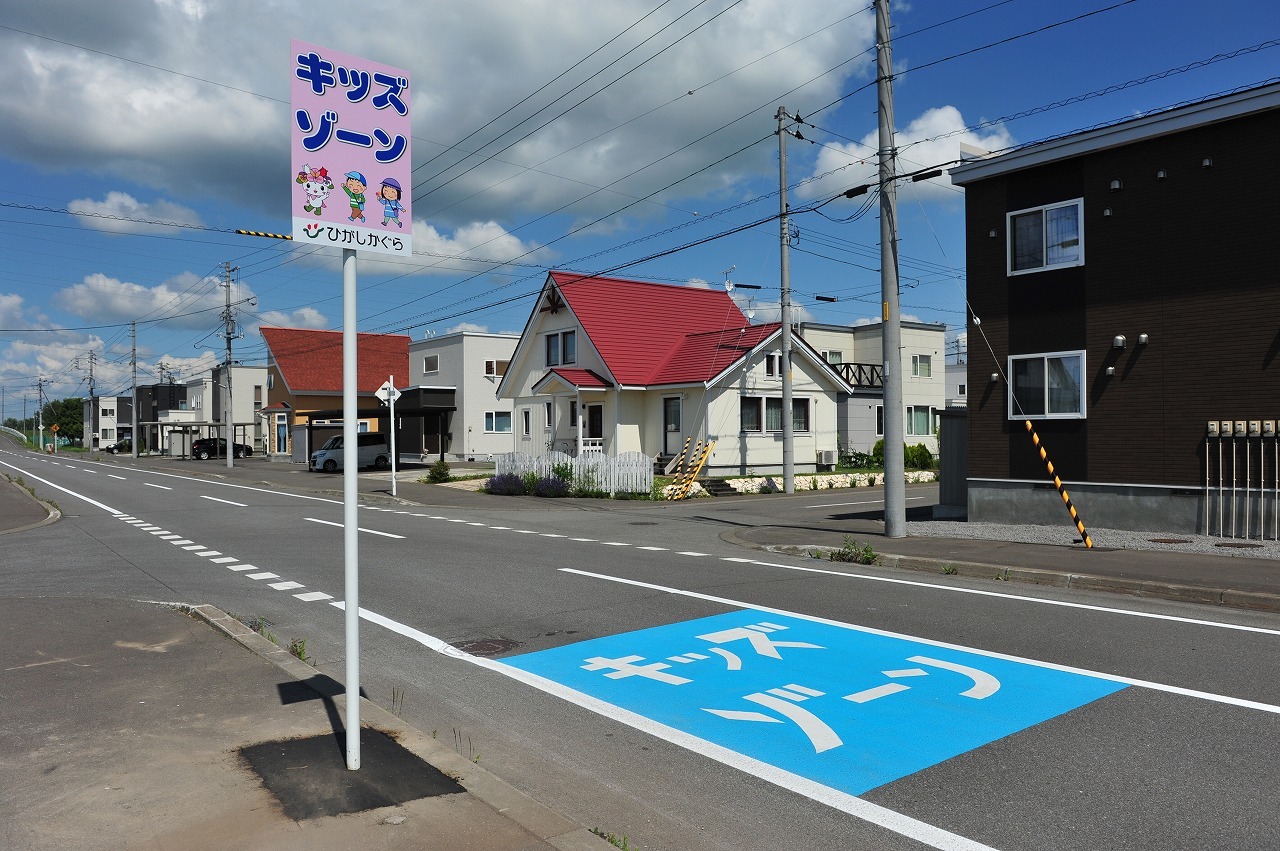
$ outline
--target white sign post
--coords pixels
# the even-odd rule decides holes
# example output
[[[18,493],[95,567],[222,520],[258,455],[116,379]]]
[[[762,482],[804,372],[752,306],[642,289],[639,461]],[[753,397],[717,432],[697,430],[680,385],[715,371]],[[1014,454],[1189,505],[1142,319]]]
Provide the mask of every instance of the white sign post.
[[[379,399],[388,404],[390,409],[390,441],[391,463],[391,496],[397,496],[397,453],[396,442],[397,422],[395,414],[395,401],[403,394],[394,385],[394,375],[391,375],[388,381],[383,383],[376,393]]]
[[[360,768],[358,537],[358,403],[356,279],[357,250],[411,257],[411,201],[405,194],[412,181],[409,73],[337,51],[293,40],[291,44],[291,171],[289,177],[294,241],[342,248],[343,294],[344,590],[346,654],[346,765],[352,771]]]

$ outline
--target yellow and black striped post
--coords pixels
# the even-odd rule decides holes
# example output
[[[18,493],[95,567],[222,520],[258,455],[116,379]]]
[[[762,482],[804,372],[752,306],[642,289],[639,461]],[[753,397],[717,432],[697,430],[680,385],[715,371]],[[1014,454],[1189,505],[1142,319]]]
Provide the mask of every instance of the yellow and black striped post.
[[[1087,532],[1083,523],[1071,501],[1060,479],[1055,472],[1053,465],[1047,458],[1047,452],[1041,444],[1040,440],[1030,420],[1025,420],[1025,427],[1038,451],[1040,458],[1046,463],[1048,472],[1052,478],[1059,494],[1078,530],[1086,547],[1093,548],[1093,542]]]
[[[235,233],[242,235],[285,240],[291,240],[294,238],[290,235],[287,235],[253,231],[240,229],[236,229]]]

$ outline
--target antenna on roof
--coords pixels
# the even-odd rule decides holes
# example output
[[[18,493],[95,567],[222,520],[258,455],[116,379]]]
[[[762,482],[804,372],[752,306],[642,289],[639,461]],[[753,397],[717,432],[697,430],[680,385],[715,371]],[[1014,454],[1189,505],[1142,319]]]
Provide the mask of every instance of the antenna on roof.
[[[723,271],[722,273],[725,277],[724,285],[727,293],[732,293],[734,286],[733,282],[729,278],[729,274],[736,269],[736,263],[728,269]]]

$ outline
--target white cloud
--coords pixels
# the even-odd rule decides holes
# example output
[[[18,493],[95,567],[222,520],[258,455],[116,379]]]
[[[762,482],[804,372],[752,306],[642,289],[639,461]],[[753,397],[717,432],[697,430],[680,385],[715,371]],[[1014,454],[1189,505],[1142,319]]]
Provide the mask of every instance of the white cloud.
[[[278,327],[324,330],[329,328],[330,324],[326,316],[318,311],[311,307],[303,307],[288,313],[273,310],[261,312],[257,315],[256,320],[246,328],[246,334],[252,336],[262,325]]]
[[[413,225],[414,252],[416,257],[425,252],[427,256],[422,259],[428,273],[453,274],[460,272],[485,272],[504,262],[536,263],[550,256],[550,252],[519,239],[495,221],[476,222],[457,228],[451,236],[424,222],[416,221]]]
[[[961,112],[953,105],[928,109],[895,134],[895,144],[899,151],[898,169],[900,173],[908,173],[959,160],[959,144],[964,143],[988,150],[994,150],[1010,146],[1014,140],[1001,125],[979,132],[964,130],[967,125]],[[814,166],[811,180],[797,187],[796,194],[805,199],[832,197],[848,189],[878,180],[878,132],[873,130],[859,142],[841,143],[837,141],[824,142]],[[944,175],[915,183],[900,184],[899,192],[913,192],[923,199],[960,198],[960,193],[952,189],[949,175]],[[847,201],[838,201],[828,209],[864,203],[866,195]]]
[[[488,326],[467,322],[463,322],[449,328],[444,332],[447,334],[461,332],[467,332],[488,333]]]
[[[171,233],[181,230],[171,224],[201,225],[200,215],[191,209],[162,199],[144,204],[125,192],[111,191],[99,202],[89,198],[76,199],[68,202],[68,209],[82,215],[81,222],[87,226],[99,230],[115,233]]]
[[[144,320],[165,317],[174,317],[165,323],[165,328],[205,329],[216,323],[225,304],[225,297],[217,278],[202,278],[190,273],[183,273],[153,288],[121,280],[99,273],[86,276],[82,282],[54,293],[54,302],[63,309],[75,315],[101,323],[123,322],[135,319]],[[239,285],[237,299],[248,297],[253,294],[243,285]]]

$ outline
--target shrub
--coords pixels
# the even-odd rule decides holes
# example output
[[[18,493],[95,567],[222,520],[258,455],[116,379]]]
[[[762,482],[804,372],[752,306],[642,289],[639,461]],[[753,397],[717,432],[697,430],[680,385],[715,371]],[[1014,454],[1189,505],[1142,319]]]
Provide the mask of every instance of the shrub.
[[[920,470],[930,470],[934,468],[934,458],[932,453],[923,443],[910,446],[906,446],[904,450],[904,466]]]
[[[563,462],[553,465],[552,470],[552,475],[567,482],[573,481],[574,477],[574,467],[572,463]]]
[[[879,557],[871,544],[860,545],[850,536],[845,536],[844,543],[841,549],[831,551],[828,558],[833,561],[854,563],[868,565],[875,565],[878,561]]]
[[[483,488],[485,492],[494,495],[523,495],[527,493],[525,478],[517,474],[507,473],[491,477],[485,484]]]
[[[554,475],[537,479],[532,490],[533,495],[540,497],[554,498],[568,496],[570,491],[570,482],[558,475]]]
[[[528,494],[532,494],[538,479],[536,472],[528,471],[522,474],[523,489],[523,493]]]
[[[841,453],[840,458],[840,466],[848,468],[859,469],[866,469],[877,467],[876,461],[872,454],[850,450]]]
[[[451,479],[450,468],[447,462],[443,459],[438,459],[429,469],[427,478],[430,483],[442,483],[447,482]]]
[[[884,467],[884,454],[885,442],[883,438],[874,443],[871,455],[873,463],[871,466],[876,467]]]

